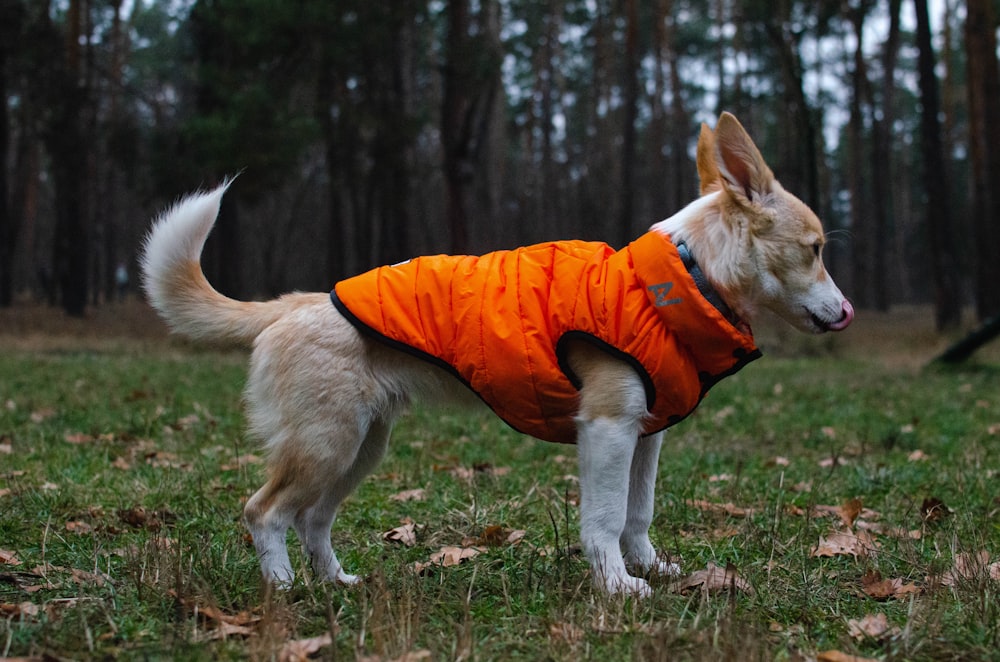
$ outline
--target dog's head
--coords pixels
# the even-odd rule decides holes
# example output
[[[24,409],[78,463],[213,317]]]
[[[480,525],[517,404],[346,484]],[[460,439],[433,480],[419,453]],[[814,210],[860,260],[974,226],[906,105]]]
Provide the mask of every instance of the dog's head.
[[[759,308],[769,309],[799,329],[818,333],[845,329],[853,319],[854,310],[827,272],[822,260],[825,237],[820,221],[808,206],[782,188],[746,131],[733,115],[723,112],[714,131],[703,124],[697,150],[697,162],[703,203],[695,203],[701,211],[687,225],[690,241],[703,270],[733,309],[749,323]]]

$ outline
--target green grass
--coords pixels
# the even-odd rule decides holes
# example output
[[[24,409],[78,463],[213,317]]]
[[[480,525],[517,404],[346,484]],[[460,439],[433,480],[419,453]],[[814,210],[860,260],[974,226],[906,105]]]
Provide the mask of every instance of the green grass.
[[[716,387],[696,415],[668,433],[661,462],[653,540],[688,572],[730,563],[752,588],[746,590],[678,593],[668,580],[657,580],[650,600],[610,599],[594,592],[579,548],[575,449],[520,437],[487,415],[418,410],[398,425],[388,458],[347,503],[331,535],[345,567],[368,577],[364,586],[348,589],[317,584],[302,570],[292,591],[272,595],[261,586],[253,548],[240,521],[241,504],[264,480],[255,444],[244,435],[241,401],[245,356],[162,346],[116,352],[17,349],[0,353],[0,449],[0,532],[0,550],[13,552],[19,564],[0,564],[0,656],[115,657],[157,659],[273,659],[286,642],[332,633],[333,642],[317,653],[328,658],[422,659],[530,660],[803,659],[829,649],[879,659],[996,659],[1000,638],[1000,585],[983,570],[946,587],[936,580],[954,567],[956,554],[988,551],[990,563],[1000,558],[1000,454],[1000,366],[978,365],[960,370],[907,370],[839,358],[763,359]],[[839,505],[853,497],[879,514],[876,524],[917,534],[872,536],[880,546],[871,556],[813,557],[810,549],[840,526],[836,518],[813,514],[814,505]],[[416,573],[412,567],[442,547],[480,536],[490,525],[527,532],[520,543],[495,546],[461,565]],[[862,579],[869,571],[919,586],[918,594],[878,601],[864,594]],[[848,620],[883,612],[899,633],[876,640],[850,637]],[[417,542],[410,548],[381,537],[408,517],[416,524]],[[697,500],[755,509],[747,518],[698,508]],[[921,505],[933,497],[953,511],[943,518],[925,520]],[[423,501],[394,501],[390,496],[416,487],[426,490]],[[225,635],[218,612],[231,622]],[[821,467],[832,456],[845,462]]]

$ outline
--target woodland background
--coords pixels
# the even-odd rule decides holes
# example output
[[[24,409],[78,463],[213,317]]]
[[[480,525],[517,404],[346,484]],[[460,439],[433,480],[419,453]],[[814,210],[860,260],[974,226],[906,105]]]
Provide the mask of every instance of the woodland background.
[[[732,110],[748,128],[782,183],[818,211],[832,237],[825,260],[857,307],[884,310],[895,304],[932,303],[939,329],[954,327],[966,305],[982,320],[1000,314],[1000,76],[997,55],[997,3],[992,0],[551,0],[392,0],[0,0],[0,237],[0,307],[43,298],[74,316],[116,298],[115,269],[124,263],[136,281],[136,252],[152,215],[183,193],[238,173],[205,254],[206,272],[220,290],[238,297],[264,297],[294,289],[318,290],[368,267],[430,252],[479,252],[556,238],[600,239],[619,246],[694,198],[698,188],[692,155],[699,125]]]

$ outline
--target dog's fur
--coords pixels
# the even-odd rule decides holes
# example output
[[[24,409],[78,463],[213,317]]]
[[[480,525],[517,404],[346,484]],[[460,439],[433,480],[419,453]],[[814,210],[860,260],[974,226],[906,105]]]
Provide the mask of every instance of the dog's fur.
[[[444,371],[361,335],[333,306],[327,293],[293,293],[268,302],[239,302],[220,295],[206,280],[199,265],[201,248],[212,227],[227,183],[211,192],[186,198],[158,218],[147,240],[143,260],[144,282],[150,301],[175,330],[197,339],[253,345],[246,397],[251,430],[268,445],[269,481],[246,503],[245,514],[266,580],[287,586],[294,578],[285,543],[287,528],[294,527],[318,577],[350,584],[359,580],[344,570],[331,547],[330,529],[340,504],[383,457],[394,420],[419,393],[433,401],[468,398],[468,390]],[[819,332],[846,328],[854,310],[829,277],[820,259],[825,233],[811,210],[779,185],[741,124],[731,115],[723,113],[714,132],[703,124],[696,155],[702,196],[675,215],[651,228],[686,244],[708,280],[743,323],[750,325],[761,309],[770,309],[802,331]],[[639,436],[646,409],[646,391],[631,366],[588,344],[579,343],[569,347],[568,363],[582,383],[576,415],[581,493],[580,524],[582,543],[597,585],[608,592],[650,593],[644,574],[678,572],[678,567],[660,558],[649,539],[657,464],[663,435]]]

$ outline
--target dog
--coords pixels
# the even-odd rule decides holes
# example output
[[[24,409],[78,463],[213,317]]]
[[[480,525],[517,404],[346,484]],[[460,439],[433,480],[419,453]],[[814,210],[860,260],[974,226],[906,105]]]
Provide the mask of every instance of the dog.
[[[332,293],[292,293],[267,302],[239,302],[215,292],[200,269],[200,255],[228,184],[185,198],[157,218],[145,242],[141,265],[148,300],[175,331],[197,340],[253,346],[246,393],[249,428],[268,448],[268,481],[248,501],[243,512],[266,581],[287,588],[294,578],[286,547],[286,530],[294,528],[318,578],[345,584],[361,581],[343,568],[331,545],[330,531],[340,505],[385,454],[393,422],[415,399],[468,401],[471,391],[515,428],[546,440],[576,443],[579,457],[581,542],[597,588],[612,594],[650,595],[649,576],[679,574],[679,567],[660,556],[649,540],[662,431],[690,414],[712,384],[759,356],[750,329],[761,310],[770,310],[801,331],[816,333],[846,329],[855,311],[828,274],[821,259],[825,236],[819,219],[805,204],[782,188],[742,125],[730,114],[722,113],[714,130],[702,124],[696,156],[701,196],[620,251],[592,242],[557,242],[479,256],[436,256],[380,268],[337,284]]]

